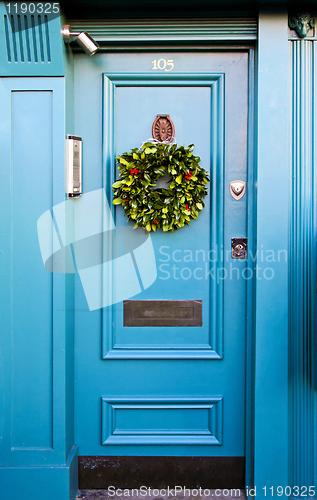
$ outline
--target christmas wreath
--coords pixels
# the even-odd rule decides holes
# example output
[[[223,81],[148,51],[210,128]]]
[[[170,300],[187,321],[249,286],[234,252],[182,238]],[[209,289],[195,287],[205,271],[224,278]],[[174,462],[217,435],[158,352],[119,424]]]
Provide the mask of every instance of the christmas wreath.
[[[121,204],[128,219],[134,222],[134,228],[142,227],[149,231],[162,227],[164,231],[173,231],[190,223],[191,218],[196,219],[204,206],[203,200],[207,193],[206,185],[209,180],[208,173],[199,164],[201,159],[193,154],[194,144],[187,147],[161,143],[145,142],[140,149],[135,148],[116,157],[118,164],[120,179],[113,184],[114,197],[113,204],[117,205]],[[158,178],[170,175],[168,188],[156,187]]]

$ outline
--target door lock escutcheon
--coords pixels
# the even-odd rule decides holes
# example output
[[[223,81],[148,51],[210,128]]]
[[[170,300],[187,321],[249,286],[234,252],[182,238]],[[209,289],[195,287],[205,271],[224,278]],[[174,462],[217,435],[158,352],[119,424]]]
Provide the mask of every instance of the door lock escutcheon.
[[[236,180],[238,181],[234,181],[230,182],[230,192],[232,196],[235,200],[239,200],[244,196],[246,188],[246,184],[244,181]]]
[[[246,259],[247,257],[247,238],[232,238],[231,242],[232,256],[233,259]]]

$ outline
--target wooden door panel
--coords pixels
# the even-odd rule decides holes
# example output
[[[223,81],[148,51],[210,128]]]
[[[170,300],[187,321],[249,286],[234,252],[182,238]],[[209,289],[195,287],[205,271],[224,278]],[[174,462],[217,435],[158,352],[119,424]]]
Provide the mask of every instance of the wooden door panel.
[[[179,455],[225,457],[244,457],[245,375],[245,325],[246,261],[231,259],[231,238],[246,236],[247,196],[235,201],[228,190],[232,180],[247,181],[248,57],[245,52],[131,53],[98,54],[91,60],[79,55],[75,65],[75,101],[82,104],[75,109],[75,133],[83,138],[83,184],[86,192],[105,186],[109,202],[112,195],[111,186],[117,176],[114,159],[116,155],[139,146],[151,136],[152,124],[157,114],[169,114],[174,122],[177,143],[187,145],[194,143],[203,167],[210,171],[211,180],[205,209],[190,226],[169,234],[159,231],[151,236],[157,262],[157,280],[131,300],[202,300],[202,326],[178,326],[156,327],[124,326],[123,303],[89,312],[80,282],[76,290],[76,390],[75,394],[76,418],[76,439],[80,447],[80,455]],[[151,71],[155,57],[174,61],[174,69],[168,72]],[[113,208],[117,227],[127,226],[122,208]]]

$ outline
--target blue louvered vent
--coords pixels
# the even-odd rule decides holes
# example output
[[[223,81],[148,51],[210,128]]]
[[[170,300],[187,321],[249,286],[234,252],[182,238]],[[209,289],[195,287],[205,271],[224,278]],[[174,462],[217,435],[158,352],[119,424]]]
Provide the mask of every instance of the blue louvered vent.
[[[48,15],[4,15],[4,24],[8,63],[51,63],[51,56],[49,30]]]

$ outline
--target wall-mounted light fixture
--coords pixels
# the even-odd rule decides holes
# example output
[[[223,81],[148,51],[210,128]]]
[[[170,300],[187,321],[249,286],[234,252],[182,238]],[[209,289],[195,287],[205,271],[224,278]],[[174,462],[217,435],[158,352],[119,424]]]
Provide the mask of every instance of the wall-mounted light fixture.
[[[62,33],[63,39],[65,43],[70,43],[75,39],[77,43],[81,46],[86,53],[91,56],[95,54],[99,50],[99,46],[91,36],[86,32],[71,32],[71,27],[67,24],[63,26]]]

